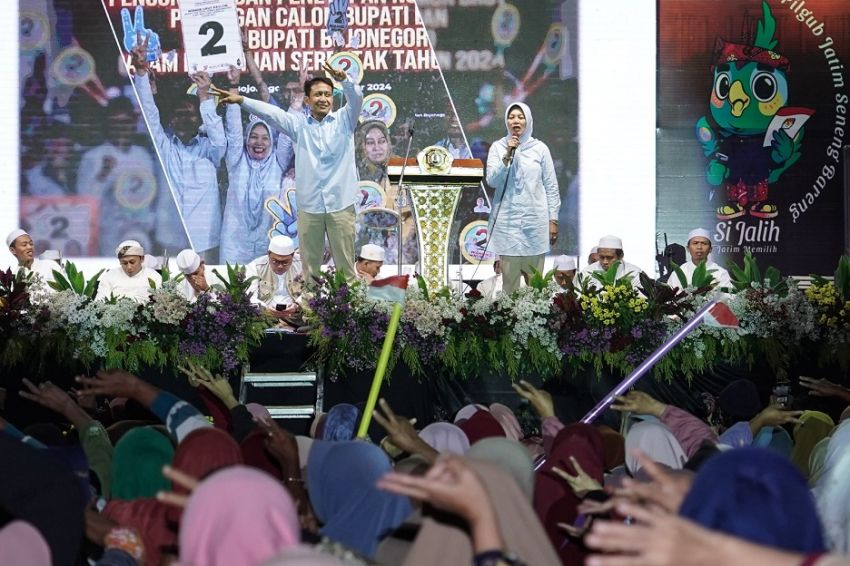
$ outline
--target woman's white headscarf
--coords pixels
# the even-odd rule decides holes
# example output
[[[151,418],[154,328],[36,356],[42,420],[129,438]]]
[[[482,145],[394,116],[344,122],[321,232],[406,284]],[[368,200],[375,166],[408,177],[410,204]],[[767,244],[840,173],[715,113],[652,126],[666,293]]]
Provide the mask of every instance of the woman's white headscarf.
[[[515,181],[516,192],[522,192],[525,188],[525,181],[519,155],[524,151],[532,148],[535,144],[540,143],[537,139],[532,137],[533,131],[533,117],[529,106],[522,102],[512,102],[507,106],[504,117],[507,134],[504,139],[505,144],[511,139],[512,135],[508,122],[508,116],[512,108],[516,107],[520,108],[524,115],[526,120],[526,128],[520,137],[520,141],[519,145],[516,149],[514,161]]]
[[[246,190],[238,194],[243,195],[244,201],[242,208],[245,214],[245,223],[251,231],[255,230],[267,215],[263,214],[265,189],[274,175],[279,173],[275,155],[275,138],[269,124],[258,118],[253,118],[249,123],[245,131],[245,136],[243,154],[249,167],[249,173]],[[248,149],[248,141],[253,130],[260,125],[264,126],[267,130],[270,140],[268,154],[263,159],[256,159],[251,156]]]

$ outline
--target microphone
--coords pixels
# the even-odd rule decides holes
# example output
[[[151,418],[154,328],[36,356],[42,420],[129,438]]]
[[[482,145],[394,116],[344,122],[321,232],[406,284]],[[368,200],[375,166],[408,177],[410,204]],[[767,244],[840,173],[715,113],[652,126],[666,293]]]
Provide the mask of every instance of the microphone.
[[[411,139],[414,135],[414,129],[416,117],[415,112],[414,114],[411,118],[410,122],[408,126],[408,134]]]
[[[508,150],[506,156],[509,164],[513,161],[515,152],[516,152],[516,147],[510,146],[509,145]]]

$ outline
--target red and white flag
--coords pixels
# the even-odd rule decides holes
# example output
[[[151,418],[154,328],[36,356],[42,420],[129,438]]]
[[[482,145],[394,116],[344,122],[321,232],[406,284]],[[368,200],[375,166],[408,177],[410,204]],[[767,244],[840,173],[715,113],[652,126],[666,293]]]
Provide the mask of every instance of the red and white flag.
[[[404,304],[406,296],[409,275],[402,275],[400,276],[393,276],[375,280],[370,284],[367,290],[367,296],[374,300],[382,300],[389,301],[393,303]]]
[[[739,322],[736,316],[726,304],[718,301],[706,314],[704,320],[707,325],[720,328],[739,328]]]

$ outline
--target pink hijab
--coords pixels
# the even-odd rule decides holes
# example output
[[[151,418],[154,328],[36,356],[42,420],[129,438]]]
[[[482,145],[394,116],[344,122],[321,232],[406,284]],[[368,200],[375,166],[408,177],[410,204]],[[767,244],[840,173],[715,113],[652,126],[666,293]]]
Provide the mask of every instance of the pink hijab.
[[[522,439],[524,435],[520,424],[513,411],[506,406],[500,403],[492,403],[489,408],[490,412],[501,425],[505,431],[505,435],[509,439],[518,441]]]
[[[181,564],[187,566],[251,566],[258,565],[300,542],[300,526],[295,506],[288,492],[268,474],[248,467],[234,466],[217,472],[199,484],[191,496],[182,517],[179,536]]]
[[[28,523],[20,520],[16,520],[9,523],[0,530],[0,551],[2,555],[4,564],[13,564],[17,566],[51,566],[51,553],[46,541],[37,529]]]

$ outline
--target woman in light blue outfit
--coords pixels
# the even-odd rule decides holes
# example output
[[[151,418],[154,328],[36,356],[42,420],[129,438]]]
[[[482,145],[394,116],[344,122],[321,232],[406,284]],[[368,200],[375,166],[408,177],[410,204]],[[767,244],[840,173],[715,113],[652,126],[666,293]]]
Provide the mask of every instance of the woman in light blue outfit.
[[[503,293],[510,294],[519,288],[522,271],[531,274],[530,267],[542,272],[545,255],[557,239],[560,202],[559,189],[549,148],[541,141],[533,138],[533,118],[529,107],[521,101],[509,104],[505,116],[507,135],[492,144],[488,155],[486,180],[496,193],[489,226],[490,242],[489,249],[500,256],[503,276]]]
[[[265,209],[265,201],[272,197],[281,199],[283,177],[285,172],[275,149],[272,130],[266,122],[255,118],[248,125],[243,140],[243,129],[239,107],[231,105],[226,109],[225,128],[227,140],[226,163],[229,180],[221,237],[221,262],[244,265],[268,252],[269,234],[275,218]]]

